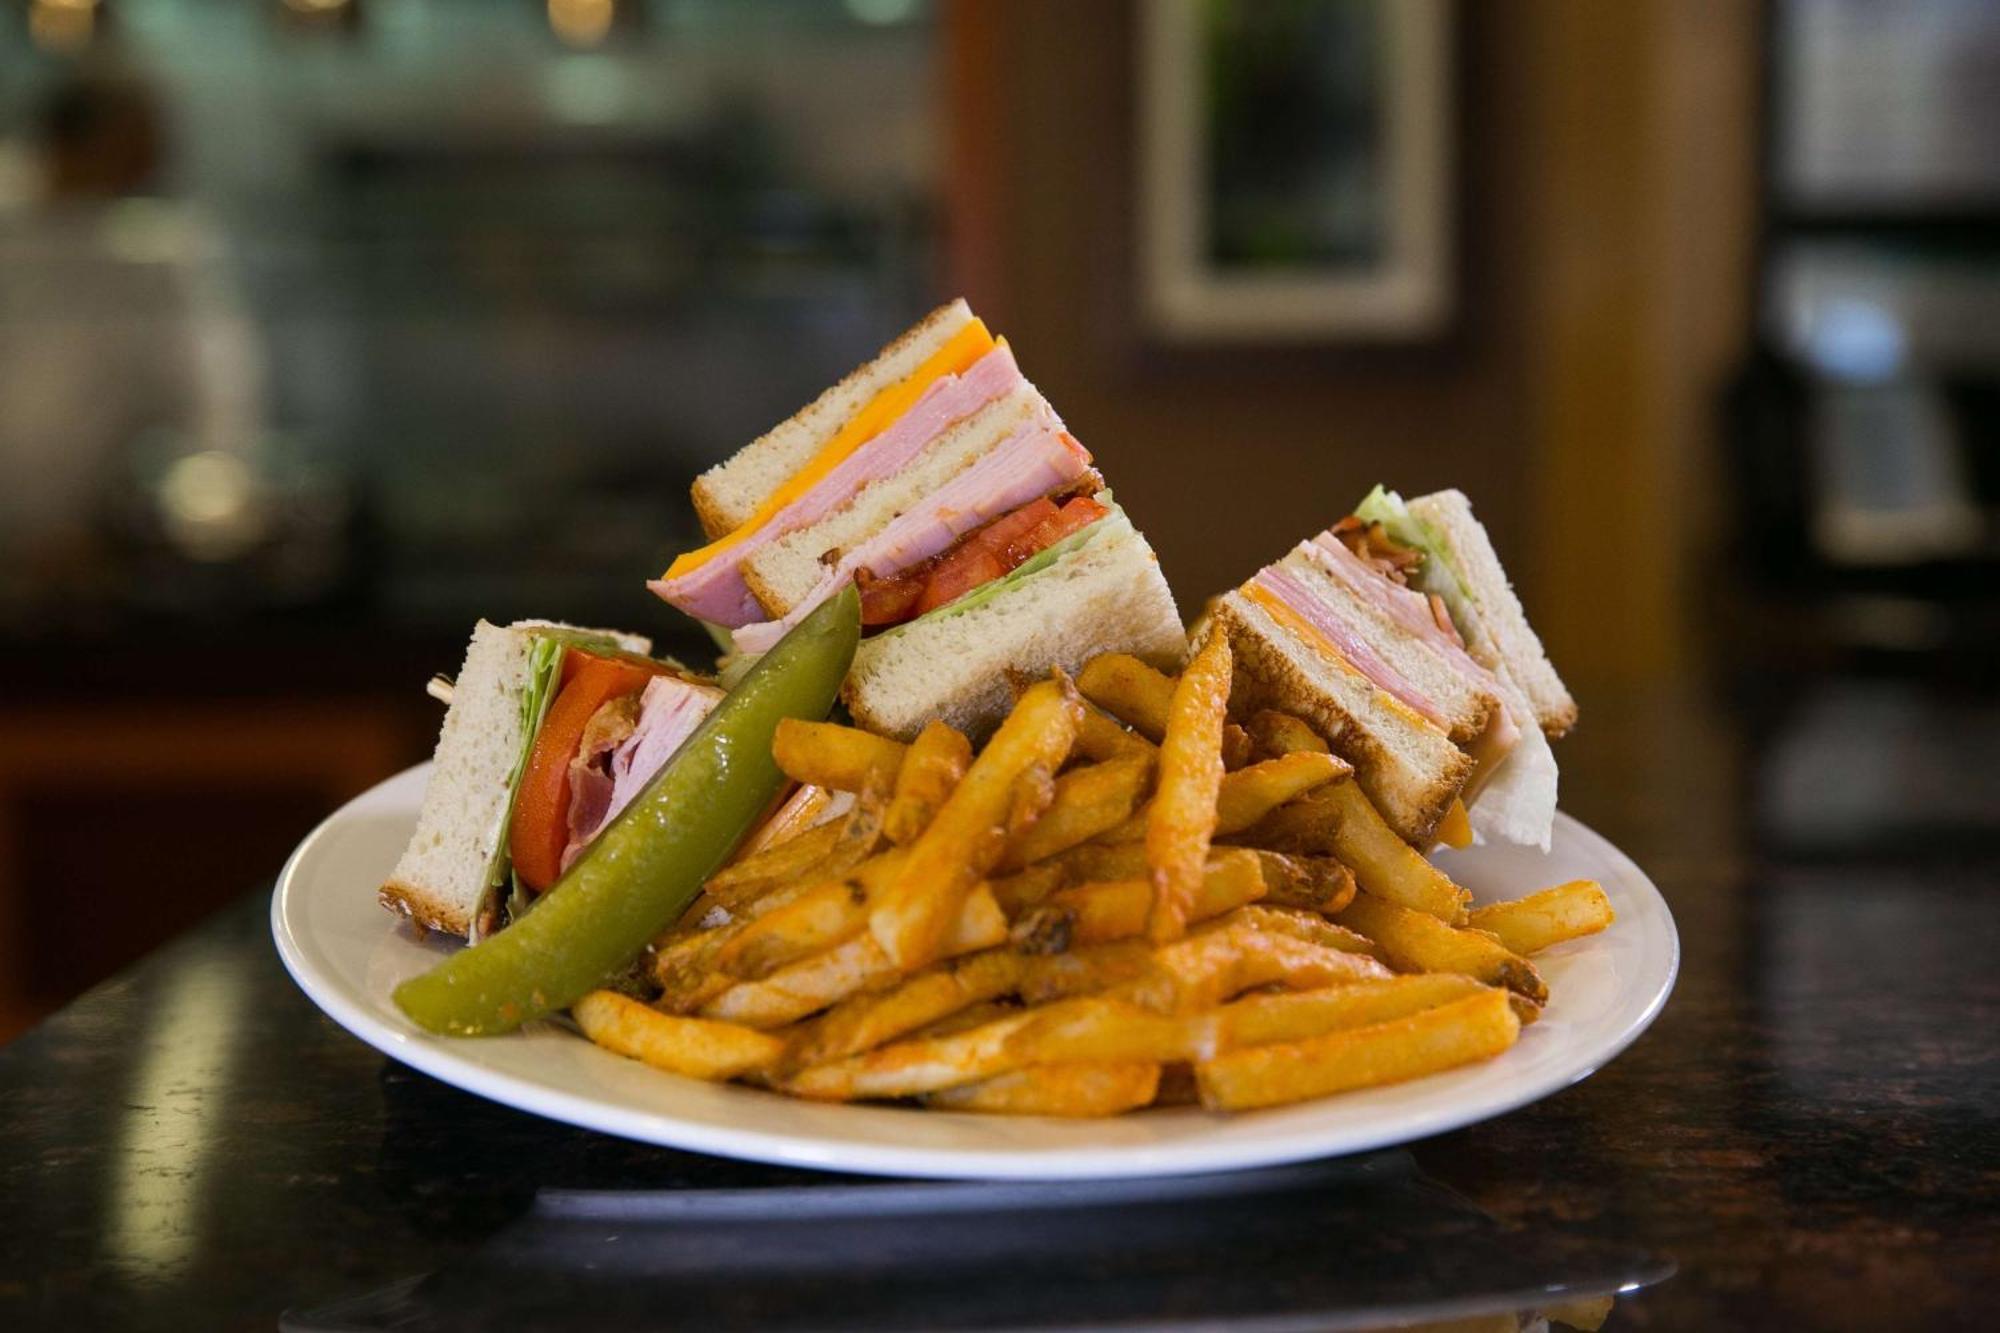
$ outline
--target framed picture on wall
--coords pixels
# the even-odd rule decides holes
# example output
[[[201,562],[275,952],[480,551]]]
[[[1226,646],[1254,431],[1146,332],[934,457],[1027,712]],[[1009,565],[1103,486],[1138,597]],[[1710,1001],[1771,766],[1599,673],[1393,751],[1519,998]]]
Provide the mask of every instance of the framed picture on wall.
[[[1139,25],[1137,255],[1141,323],[1149,336],[1171,342],[1415,342],[1444,335],[1454,314],[1451,0],[1141,0]]]

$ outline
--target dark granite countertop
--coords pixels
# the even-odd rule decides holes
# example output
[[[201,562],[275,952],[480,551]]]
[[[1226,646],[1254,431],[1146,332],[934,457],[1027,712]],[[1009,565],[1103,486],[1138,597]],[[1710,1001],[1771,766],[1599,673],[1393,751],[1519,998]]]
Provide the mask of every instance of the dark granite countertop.
[[[1394,1152],[1226,1183],[1092,1196],[979,1186],[907,1187],[752,1166],[626,1143],[502,1109],[395,1065],[324,1020],[285,977],[270,946],[261,892],[78,1002],[0,1053],[0,1329],[317,1328],[1216,1326],[1351,1328],[1546,1302],[1561,1293],[1628,1286],[1608,1329],[1991,1328],[2000,1258],[2000,865],[1989,838],[1920,833],[1802,848],[1760,823],[1773,719],[1745,728],[1688,702],[1595,700],[1565,754],[1565,805],[1620,843],[1657,879],[1676,912],[1685,954],[1678,990],[1652,1032],[1597,1076],[1524,1110]],[[964,1209],[965,1190],[992,1190],[982,1207]]]

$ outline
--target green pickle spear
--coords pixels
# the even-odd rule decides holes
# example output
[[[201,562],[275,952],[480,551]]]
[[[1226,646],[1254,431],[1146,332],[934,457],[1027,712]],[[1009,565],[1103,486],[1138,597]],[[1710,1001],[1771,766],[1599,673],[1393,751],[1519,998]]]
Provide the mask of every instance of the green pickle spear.
[[[765,810],[783,780],[772,756],[772,737],[781,718],[823,719],[830,710],[860,640],[859,598],[852,584],[811,613],[751,668],[667,764],[530,911],[508,927],[397,987],[393,999],[410,1019],[429,1031],[457,1035],[494,1035],[568,1006],[630,964],[646,945],[679,916]]]

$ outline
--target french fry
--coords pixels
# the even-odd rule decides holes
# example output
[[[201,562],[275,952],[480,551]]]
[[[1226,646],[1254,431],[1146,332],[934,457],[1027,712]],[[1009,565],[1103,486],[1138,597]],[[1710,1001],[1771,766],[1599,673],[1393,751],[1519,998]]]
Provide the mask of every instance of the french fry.
[[[1272,710],[1259,710],[1247,720],[1246,729],[1253,743],[1255,753],[1266,758],[1274,758],[1296,752],[1330,753],[1330,746],[1307,722],[1292,715]]]
[[[818,1100],[848,1100],[918,1096],[985,1079],[1021,1067],[1021,1061],[1009,1051],[1009,1037],[1034,1016],[1023,1012],[943,1037],[916,1038],[800,1070],[778,1082],[783,1091]]]
[[[1351,901],[1356,891],[1356,883],[1351,869],[1331,857],[1294,856],[1258,849],[1254,853],[1258,858],[1267,890],[1265,900],[1269,905],[1301,908],[1327,915],[1339,911]]]
[[[1226,1053],[1196,1064],[1195,1073],[1203,1104],[1213,1110],[1240,1110],[1299,1101],[1348,1090],[1404,1081],[1497,1055],[1514,1044],[1520,1024],[1502,991],[1484,991],[1397,1019],[1289,1043],[1260,1046]]]
[[[1361,889],[1452,924],[1463,924],[1470,894],[1393,833],[1354,781],[1326,784],[1303,799],[1273,812],[1271,818],[1246,831],[1244,838],[1252,844],[1281,851],[1329,852],[1353,869]],[[1272,826],[1289,815],[1295,819],[1303,813],[1316,822],[1310,838],[1287,837],[1291,831]]]
[[[1441,973],[1393,977],[1312,991],[1250,996],[1238,999],[1216,1011],[1219,1023],[1216,1045],[1225,1050],[1298,1041],[1329,1033],[1398,1019],[1484,990],[1480,983],[1458,974]]]
[[[1546,889],[1521,899],[1493,904],[1471,911],[1468,922],[1472,928],[1489,932],[1514,953],[1527,956],[1564,941],[1597,933],[1611,926],[1616,915],[1598,883],[1579,879]]]
[[[1085,701],[1075,747],[1078,755],[1095,763],[1113,759],[1140,757],[1151,758],[1157,754],[1157,746],[1145,737],[1127,728],[1096,705]]]
[[[785,1064],[792,1070],[845,1058],[925,1028],[1015,990],[1026,967],[1021,955],[1006,949],[990,949],[936,965],[884,991],[857,995],[847,998],[794,1037],[786,1055]]]
[[[1374,941],[1356,931],[1329,920],[1314,911],[1257,904],[1244,906],[1232,919],[1267,934],[1280,934],[1344,952],[1364,955],[1382,962],[1389,961]]]
[[[1042,864],[1060,867],[1071,882],[1083,882],[1147,877],[1147,868],[1143,839],[1116,844],[1101,840],[1073,848]]]
[[[1110,1116],[1150,1104],[1157,1093],[1161,1071],[1160,1065],[1142,1062],[1085,1064],[1027,1068],[927,1095],[925,1104],[942,1109],[987,1113],[1086,1118]]]
[[[1250,762],[1253,756],[1254,745],[1248,733],[1240,726],[1234,723],[1224,723],[1221,749],[1225,769],[1232,771],[1241,768]]]
[[[1075,768],[1056,779],[1050,803],[1026,831],[1012,840],[998,867],[1004,871],[1015,870],[1057,854],[1125,823],[1143,798],[1151,780],[1153,764],[1150,755],[1110,760]]]
[[[731,861],[739,861],[802,834],[822,823],[836,795],[828,789],[811,784],[804,784],[795,788],[773,813],[748,836]]]
[[[1153,893],[1149,880],[1134,878],[1081,884],[1053,893],[1039,909],[1016,923],[1012,937],[1026,953],[1050,953],[1144,934]],[[1190,911],[1190,920],[1206,920],[1262,898],[1264,891],[1263,874],[1256,856],[1245,849],[1230,849],[1211,855]]]
[[[881,838],[885,806],[877,790],[857,794],[847,815],[835,823],[820,825],[712,876],[703,889],[708,896],[736,916],[754,910],[754,905],[785,885],[843,876],[874,854]]]
[[[1076,677],[1077,690],[1087,699],[1156,744],[1161,741],[1167,729],[1172,694],[1176,687],[1175,680],[1128,653],[1107,653],[1087,661]]]
[[[1008,823],[1020,817],[1024,774],[1052,775],[1068,756],[1079,724],[1080,703],[1070,682],[1060,674],[1028,688],[930,824],[914,843],[902,872],[871,909],[869,929],[885,955],[902,970],[913,970],[939,956],[946,935],[972,885],[985,876],[1004,851]]]
[[[889,841],[899,846],[912,842],[924,831],[967,770],[972,760],[972,745],[961,732],[936,719],[925,726],[910,746],[896,775],[894,791],[884,818],[884,832]]]
[[[1608,1293],[1549,1305],[1543,1311],[1550,1325],[1561,1325],[1585,1333],[1595,1333],[1603,1327],[1615,1305],[1616,1295]]]
[[[908,747],[902,743],[848,726],[790,718],[781,721],[773,737],[773,757],[781,771],[794,780],[839,791],[892,790]]]
[[[1036,907],[1052,894],[1076,878],[1064,860],[1046,860],[1011,874],[989,880],[989,885],[1004,914],[1011,920]]]
[[[733,1024],[668,1015],[617,992],[598,989],[572,1005],[572,1016],[592,1042],[615,1052],[671,1072],[708,1080],[721,1080],[770,1067],[784,1053],[783,1040]]]
[[[1530,962],[1507,949],[1491,935],[1449,926],[1435,917],[1375,896],[1365,887],[1335,918],[1336,923],[1355,929],[1377,943],[1392,965],[1403,971],[1462,973],[1485,983],[1516,991],[1538,1004],[1547,1001],[1547,987]]]
[[[1232,679],[1232,656],[1227,634],[1213,634],[1172,688],[1166,711],[1156,794],[1148,809],[1144,841],[1154,895],[1147,932],[1156,943],[1182,937],[1199,887],[1216,821],[1219,789],[1224,773],[1221,751],[1222,732]]]
[[[861,933],[824,952],[799,961],[755,981],[739,981],[704,1001],[701,1015],[762,1030],[778,1028],[808,1016],[860,992],[890,985],[902,974],[871,934]],[[1007,924],[989,890],[981,884],[961,900],[957,915],[940,945],[940,957],[950,957],[1000,945],[1006,941]]]
[[[1024,1003],[1038,1005],[1070,997],[1104,991],[1143,979],[1155,966],[1153,948],[1141,940],[1131,939],[1077,949],[1062,953],[1027,958],[1018,989]]]
[[[842,877],[823,880],[781,905],[746,920],[710,956],[708,965],[739,979],[755,979],[806,956],[834,946],[865,928],[870,898],[890,883],[908,857],[906,849],[894,848],[869,860]]]
[[[1307,792],[1345,777],[1351,772],[1345,762],[1329,754],[1298,752],[1225,773],[1218,786],[1214,836],[1227,837],[1251,828],[1277,808]],[[1149,809],[1104,835],[1106,840],[1115,843],[1143,839]]]
[[[1208,1009],[1251,988],[1275,985],[1298,991],[1389,977],[1389,970],[1370,956],[1260,929],[1233,913],[1193,936],[1157,950],[1151,967],[1132,980],[1115,986],[1110,993],[1162,1013],[1185,1013]]]

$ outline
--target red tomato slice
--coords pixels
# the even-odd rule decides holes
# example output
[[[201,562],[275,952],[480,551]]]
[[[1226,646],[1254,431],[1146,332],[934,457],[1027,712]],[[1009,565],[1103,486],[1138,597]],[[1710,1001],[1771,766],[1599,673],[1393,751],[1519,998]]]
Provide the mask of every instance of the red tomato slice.
[[[1108,508],[1090,497],[1079,496],[1070,500],[1059,510],[1052,509],[1023,540],[1027,551],[1016,563],[1020,563],[1030,556],[1055,544],[1108,513]]]
[[[916,606],[915,615],[920,616],[959,597],[973,589],[1008,572],[1008,566],[981,542],[964,543],[933,571]]]
[[[1052,501],[1043,496],[992,521],[967,539],[985,546],[1010,569],[1032,555],[1037,548],[1026,540],[1038,526],[1059,513]]]
[[[518,787],[509,834],[509,856],[522,882],[539,894],[560,877],[562,852],[568,843],[569,765],[578,752],[586,725],[604,702],[640,691],[655,672],[632,662],[603,658],[570,648],[562,665],[559,689],[546,712]]]

